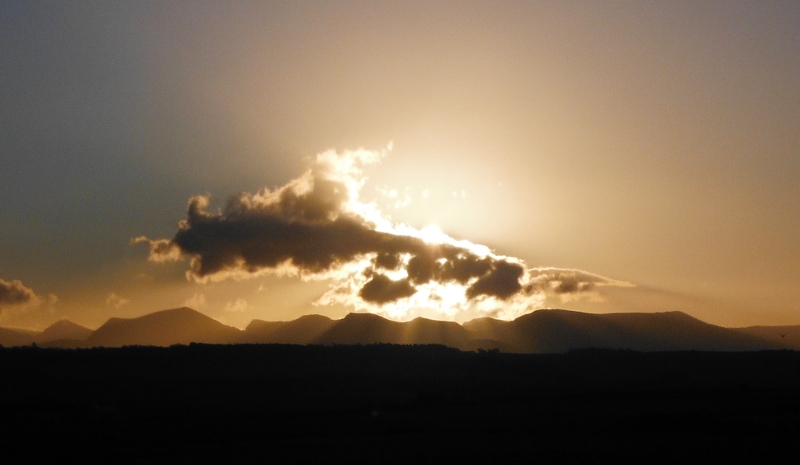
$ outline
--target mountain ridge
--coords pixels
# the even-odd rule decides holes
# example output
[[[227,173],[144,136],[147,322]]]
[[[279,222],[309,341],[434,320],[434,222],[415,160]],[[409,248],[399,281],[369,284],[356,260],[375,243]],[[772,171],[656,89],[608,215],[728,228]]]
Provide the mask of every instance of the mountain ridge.
[[[473,319],[462,324],[419,317],[407,322],[397,322],[370,313],[351,313],[338,320],[319,315],[305,315],[292,321],[274,321],[254,320],[243,330],[225,325],[189,307],[180,307],[155,312],[134,318],[111,318],[94,331],[66,320],[59,321],[41,332],[0,328],[0,346],[16,346],[38,344],[48,347],[74,348],[89,347],[119,347],[128,345],[161,346],[196,343],[219,344],[302,344],[338,345],[383,343],[390,344],[439,344],[466,351],[487,350],[521,353],[561,353],[577,349],[623,349],[641,351],[743,351],[800,349],[800,326],[758,326],[743,328],[727,328],[710,324],[679,311],[651,313],[620,313],[594,314],[562,309],[541,309],[510,321],[498,320],[486,317]]]
[[[179,344],[200,343],[238,343],[240,330],[223,324],[199,312],[188,307],[172,308],[129,319],[115,318],[110,319],[86,339],[86,346],[91,347],[119,347],[127,345],[138,345],[167,346]]]

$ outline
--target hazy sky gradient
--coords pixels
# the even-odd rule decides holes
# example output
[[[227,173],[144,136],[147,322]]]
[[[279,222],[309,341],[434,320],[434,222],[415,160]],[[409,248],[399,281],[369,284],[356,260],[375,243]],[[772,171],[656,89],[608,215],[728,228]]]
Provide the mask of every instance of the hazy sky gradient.
[[[63,317],[94,328],[112,316],[134,316],[187,303],[222,322],[242,326],[252,319],[292,319],[310,311],[340,318],[347,307],[311,307],[328,285],[277,277],[199,285],[186,279],[187,262],[151,264],[143,247],[129,245],[134,236],[173,237],[191,196],[210,193],[214,210],[233,194],[280,186],[301,175],[315,155],[329,148],[382,150],[392,140],[393,152],[366,172],[365,200],[375,200],[392,219],[420,228],[432,224],[454,237],[488,245],[498,253],[522,258],[529,266],[573,268],[636,284],[636,288],[607,289],[604,303],[587,299],[547,302],[550,306],[600,312],[681,310],[710,322],[731,326],[800,323],[800,5],[796,2],[217,2],[2,2],[0,11],[0,280],[19,283],[36,294],[31,303],[0,306],[0,325],[42,327]],[[378,190],[395,190],[412,202],[399,209]]]

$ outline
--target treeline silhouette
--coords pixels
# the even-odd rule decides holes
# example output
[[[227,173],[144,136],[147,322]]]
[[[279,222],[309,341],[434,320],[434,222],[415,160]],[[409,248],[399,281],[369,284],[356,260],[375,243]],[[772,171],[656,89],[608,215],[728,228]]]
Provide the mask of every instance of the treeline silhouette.
[[[781,457],[792,450],[800,427],[800,354],[792,351],[739,352],[644,352],[588,349],[561,354],[505,354],[495,350],[466,352],[439,345],[214,345],[194,344],[165,348],[144,347],[78,349],[0,348],[0,413],[7,430],[0,456],[14,460],[43,458],[51,454],[112,463],[285,462],[320,462],[343,458],[353,463],[475,462],[548,460],[558,462],[611,458],[663,463],[685,460]]]

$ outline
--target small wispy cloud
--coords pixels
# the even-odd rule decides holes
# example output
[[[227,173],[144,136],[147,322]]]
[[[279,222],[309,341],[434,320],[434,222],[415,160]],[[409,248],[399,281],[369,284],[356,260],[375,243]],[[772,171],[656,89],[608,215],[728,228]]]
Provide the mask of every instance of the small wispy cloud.
[[[195,293],[193,296],[187,299],[183,302],[183,306],[188,307],[195,309],[200,309],[205,308],[207,304],[205,295],[202,293]]]
[[[147,244],[150,249],[149,260],[155,262],[159,262],[176,261],[180,259],[181,255],[181,251],[179,247],[171,241],[167,239],[163,239],[151,240],[144,236],[139,236],[130,240],[130,244]]]
[[[111,292],[106,299],[106,305],[111,306],[118,310],[123,306],[129,304],[130,300],[119,295],[114,292]]]
[[[396,189],[394,189],[387,187],[377,187],[376,190],[386,198],[388,199],[391,206],[396,209],[404,208],[408,206],[412,203],[413,199],[410,192],[410,187],[406,187],[404,191],[401,192]]]
[[[230,302],[225,305],[224,310],[226,312],[238,313],[239,312],[246,312],[249,306],[246,300],[242,298],[237,298],[234,302]]]

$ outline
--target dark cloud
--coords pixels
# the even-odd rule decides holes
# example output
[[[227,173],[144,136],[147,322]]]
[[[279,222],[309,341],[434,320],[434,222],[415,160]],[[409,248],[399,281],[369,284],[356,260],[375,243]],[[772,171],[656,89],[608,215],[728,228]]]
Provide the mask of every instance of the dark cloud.
[[[359,296],[366,301],[381,304],[397,300],[404,297],[408,297],[414,294],[417,290],[410,284],[408,279],[402,279],[395,282],[383,274],[376,274],[359,290]]]
[[[567,277],[560,282],[554,289],[555,294],[566,294],[593,291],[595,287],[595,282],[582,282],[578,277]]]
[[[441,272],[444,279],[453,280],[465,285],[471,278],[483,276],[492,271],[493,265],[496,261],[489,257],[479,257],[469,254],[463,254],[450,260],[443,264]]]
[[[379,252],[374,260],[375,266],[388,270],[395,270],[403,263],[399,255],[395,253]]]
[[[341,210],[337,206],[339,202],[322,203],[315,186],[305,194],[285,190],[272,202],[262,202],[247,194],[240,194],[232,198],[220,213],[207,212],[208,198],[200,197],[191,198],[186,217],[170,242],[136,239],[151,244],[151,254],[172,254],[175,247],[192,258],[191,273],[197,279],[233,272],[253,273],[287,264],[304,274],[324,273],[374,253],[371,267],[395,270],[404,267],[402,256],[409,257],[405,267],[408,277],[403,286],[390,285],[385,276],[376,274],[359,293],[364,300],[383,303],[413,294],[413,286],[433,281],[465,284],[474,279],[478,279],[468,290],[469,299],[482,295],[507,298],[521,289],[522,266],[492,257],[481,257],[468,250],[447,244],[429,244],[420,238],[378,231],[365,219]],[[338,189],[326,182],[325,195],[335,195]]]
[[[422,253],[415,256],[409,260],[406,270],[411,281],[417,284],[423,284],[429,282],[434,278],[434,274],[439,267],[439,263],[437,263],[436,258],[432,253]]]
[[[598,287],[607,286],[632,287],[633,285],[629,283],[608,278],[598,275],[579,270],[548,268],[534,268],[529,271],[530,279],[526,286],[526,292],[539,292],[552,293],[564,296],[595,292]]]
[[[491,271],[481,277],[467,289],[467,295],[470,299],[480,295],[494,296],[501,299],[505,299],[519,292],[522,288],[519,280],[524,273],[524,269],[521,265],[504,261],[499,261],[492,267]]]
[[[32,290],[23,285],[21,281],[15,280],[8,282],[0,278],[0,307],[16,305],[23,305],[36,300],[36,295]]]
[[[208,200],[199,196],[191,200],[187,214],[172,242],[184,253],[193,256],[192,273],[199,278],[238,269],[253,272],[267,268],[275,268],[287,262],[305,273],[321,273],[371,252],[380,252],[395,256],[401,252],[418,253],[427,247],[420,239],[379,232],[360,218],[321,208],[318,202],[292,195],[291,210],[285,211],[280,204],[261,204],[250,202],[248,197],[238,196],[220,214],[212,214],[204,210]]]
[[[541,269],[530,275],[521,260],[493,254],[488,248],[465,241],[458,241],[438,232],[432,235],[408,227],[398,228],[382,216],[374,205],[360,202],[357,196],[364,181],[358,166],[369,161],[370,152],[326,153],[318,156],[317,163],[302,176],[275,190],[266,189],[255,194],[241,193],[231,197],[219,212],[209,211],[209,197],[199,196],[190,199],[186,215],[172,239],[135,238],[132,242],[149,244],[152,261],[176,260],[185,254],[191,258],[188,277],[200,281],[252,276],[263,273],[294,274],[306,279],[332,279],[334,283],[325,303],[338,302],[379,313],[382,305],[408,299],[406,309],[426,304],[466,308],[479,301],[483,312],[493,312],[491,305],[514,308],[506,314],[509,318],[533,310],[532,305],[541,305],[543,293],[565,294],[589,290],[604,278],[571,270]]]

